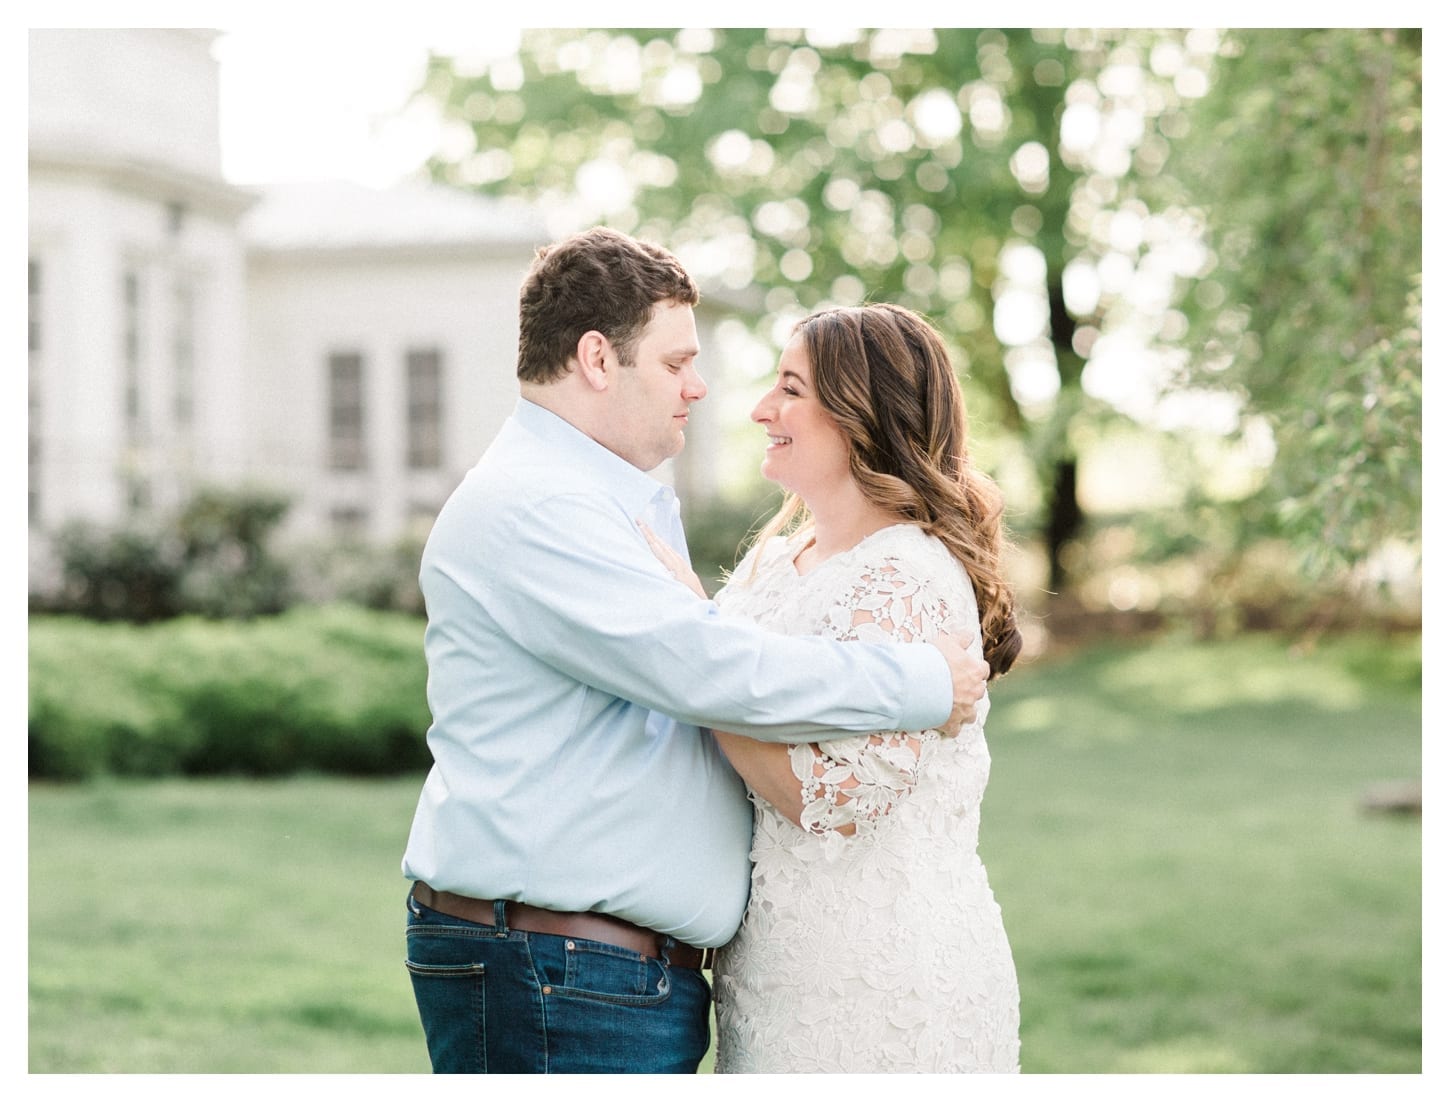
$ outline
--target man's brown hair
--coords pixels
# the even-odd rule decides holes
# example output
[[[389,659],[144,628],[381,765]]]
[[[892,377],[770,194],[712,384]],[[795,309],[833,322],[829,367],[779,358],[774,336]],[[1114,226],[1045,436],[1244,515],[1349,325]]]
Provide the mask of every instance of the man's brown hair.
[[[699,302],[699,289],[675,256],[662,248],[601,226],[539,249],[520,292],[518,377],[522,382],[547,383],[564,376],[582,335],[594,329],[610,341],[621,364],[632,365],[639,337],[651,319],[655,305],[663,301],[693,306]]]

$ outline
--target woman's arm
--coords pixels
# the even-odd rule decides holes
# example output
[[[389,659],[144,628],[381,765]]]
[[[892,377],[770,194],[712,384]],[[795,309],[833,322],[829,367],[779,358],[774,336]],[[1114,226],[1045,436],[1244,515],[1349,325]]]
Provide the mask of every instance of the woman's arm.
[[[709,599],[697,574],[686,560],[660,539],[649,526],[642,521],[636,521],[651,550],[668,570],[673,578],[683,584],[702,599]]]
[[[868,770],[875,775],[875,782],[863,781],[856,768],[827,756],[831,750],[840,755],[843,748],[831,743],[785,747],[718,730],[712,732],[731,765],[751,789],[791,821],[816,834],[832,829],[845,836],[855,835],[858,822],[870,821],[886,814],[915,784],[924,742],[935,738],[935,732],[870,736],[840,742],[866,742],[861,756],[878,755],[878,767]]]

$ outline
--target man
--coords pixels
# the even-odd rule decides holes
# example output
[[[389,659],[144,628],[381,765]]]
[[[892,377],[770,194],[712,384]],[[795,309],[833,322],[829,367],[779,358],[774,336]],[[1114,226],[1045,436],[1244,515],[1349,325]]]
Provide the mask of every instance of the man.
[[[778,636],[724,617],[673,579],[649,550],[640,522],[686,553],[675,495],[646,473],[682,449],[690,406],[707,392],[696,366],[695,284],[669,252],[600,227],[540,251],[521,291],[518,373],[522,397],[508,422],[441,511],[424,552],[420,577],[429,617],[425,640],[434,766],[423,789],[402,866],[410,880],[407,963],[435,1072],[694,1072],[709,1043],[708,952],[735,934],[748,896],[751,813],[739,782],[701,724],[777,741],[809,741],[829,732],[955,728],[972,717],[988,670],[956,641],[889,646]]]

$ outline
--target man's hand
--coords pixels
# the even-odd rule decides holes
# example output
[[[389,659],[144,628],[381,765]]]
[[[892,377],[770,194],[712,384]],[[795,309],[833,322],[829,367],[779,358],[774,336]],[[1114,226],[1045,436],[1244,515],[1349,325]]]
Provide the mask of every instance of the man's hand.
[[[972,640],[957,636],[941,635],[930,641],[945,655],[951,671],[953,690],[953,710],[941,730],[944,737],[954,737],[962,727],[973,722],[976,717],[976,707],[985,694],[990,667],[985,661],[969,652],[964,644]]]

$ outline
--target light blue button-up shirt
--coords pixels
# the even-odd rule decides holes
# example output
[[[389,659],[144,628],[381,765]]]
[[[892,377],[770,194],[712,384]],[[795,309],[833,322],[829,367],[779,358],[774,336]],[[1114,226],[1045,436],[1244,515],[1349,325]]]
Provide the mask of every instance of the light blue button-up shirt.
[[[435,763],[423,787],[403,861],[404,876],[476,898],[515,900],[555,910],[606,912],[698,946],[720,946],[736,932],[748,896],[752,818],[742,785],[702,724],[776,741],[806,741],[847,731],[920,730],[944,723],[952,702],[946,659],[930,645],[873,645],[777,635],[724,615],[668,576],[635,524],[639,518],[684,550],[677,500],[671,490],[541,407],[522,399],[497,438],[443,507],[423,553],[420,579],[429,615],[425,641],[432,722],[427,738]]]

